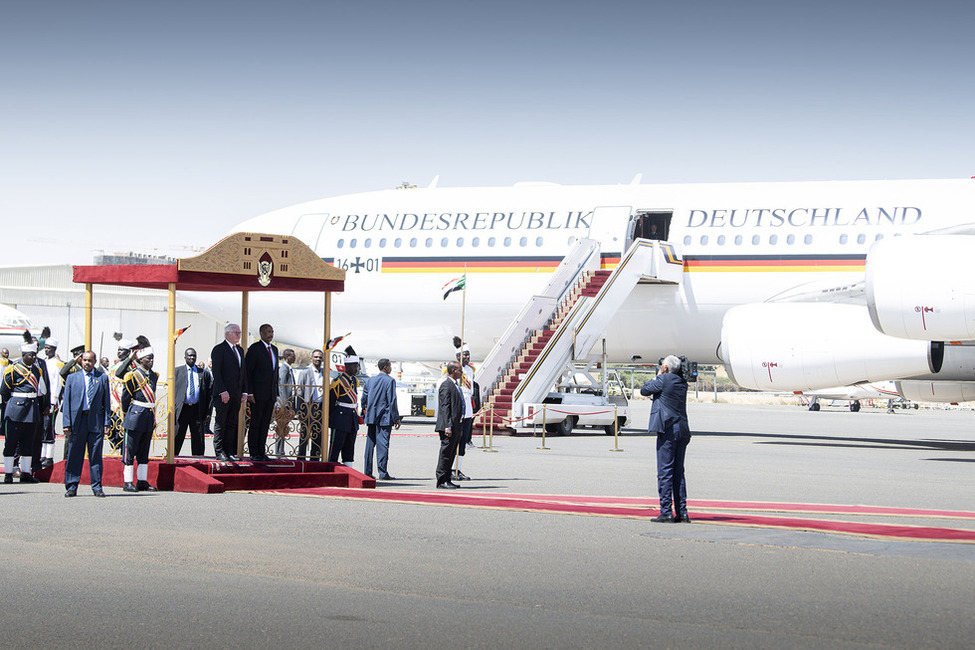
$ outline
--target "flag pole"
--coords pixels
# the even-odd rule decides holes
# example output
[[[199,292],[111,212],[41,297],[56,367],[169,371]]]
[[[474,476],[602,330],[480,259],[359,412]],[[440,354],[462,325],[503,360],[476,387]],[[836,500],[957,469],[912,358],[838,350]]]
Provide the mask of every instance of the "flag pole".
[[[466,282],[467,265],[465,262],[463,276],[464,286],[462,290],[462,309],[461,332],[461,352],[463,355],[463,348],[465,341],[466,303],[466,288],[467,280]]]

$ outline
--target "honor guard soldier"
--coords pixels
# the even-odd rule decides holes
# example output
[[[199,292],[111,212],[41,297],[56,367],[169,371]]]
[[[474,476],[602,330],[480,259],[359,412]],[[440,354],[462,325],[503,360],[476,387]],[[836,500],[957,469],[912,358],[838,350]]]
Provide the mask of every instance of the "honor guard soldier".
[[[155,422],[155,408],[158,374],[152,370],[154,355],[151,347],[144,347],[133,352],[130,358],[116,372],[116,376],[122,375],[121,406],[124,416],[122,423],[125,431],[123,461],[124,492],[157,491],[148,482],[148,458]],[[137,481],[133,483],[135,471],[137,471]],[[137,460],[138,464],[137,470],[133,465]],[[131,364],[132,370],[126,371]]]
[[[121,401],[122,383],[118,374],[119,369],[129,365],[132,349],[139,344],[128,339],[121,339],[118,344],[117,359],[108,372],[110,383],[111,411],[111,431],[108,438],[111,450],[119,449],[122,443],[123,431]]]
[[[13,483],[14,457],[19,451],[21,472],[20,483],[35,483],[39,482],[31,473],[32,447],[35,431],[49,407],[49,392],[44,381],[44,373],[36,362],[37,344],[32,342],[25,342],[21,347],[22,359],[6,367],[0,387],[0,395],[6,405],[3,424],[6,432],[4,448],[4,483]],[[25,332],[25,340],[30,336],[29,332]]]
[[[50,336],[44,342],[44,357],[43,362],[46,367],[47,374],[51,384],[50,397],[50,415],[43,417],[43,423],[39,463],[39,467],[44,468],[54,464],[54,455],[55,439],[54,424],[59,411],[63,382],[60,373],[65,364],[57,355],[59,340]]]
[[[330,385],[329,396],[329,422],[332,433],[332,441],[328,458],[328,462],[338,462],[340,450],[343,463],[350,466],[353,462],[355,441],[359,426],[358,389],[357,375],[359,364],[359,360],[351,346],[345,349],[344,372]]]
[[[466,454],[466,448],[470,445],[472,440],[474,415],[480,410],[481,405],[478,385],[474,380],[476,369],[470,362],[470,350],[467,344],[463,344],[462,349],[458,345],[456,354],[457,362],[461,364],[462,371],[460,386],[464,401],[464,413],[462,421],[462,436],[458,442],[458,449],[456,461],[456,468],[453,472],[453,480],[470,480],[469,476],[465,475],[461,470],[462,461]],[[459,342],[459,337],[455,337],[455,347]]]

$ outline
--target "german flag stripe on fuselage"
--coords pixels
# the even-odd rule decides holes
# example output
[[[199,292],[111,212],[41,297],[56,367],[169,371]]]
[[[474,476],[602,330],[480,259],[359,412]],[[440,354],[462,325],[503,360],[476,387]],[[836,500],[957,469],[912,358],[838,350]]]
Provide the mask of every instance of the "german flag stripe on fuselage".
[[[683,255],[683,271],[689,272],[860,272],[864,270],[866,256],[862,254],[845,255],[776,255],[760,256],[738,255]],[[562,256],[505,257],[501,256],[469,257],[382,257],[381,273],[463,273],[465,269],[469,273],[533,273],[554,271],[562,261]],[[603,253],[600,260],[602,269],[613,270],[619,263],[621,255],[617,253]],[[334,263],[334,258],[322,258],[329,263]]]

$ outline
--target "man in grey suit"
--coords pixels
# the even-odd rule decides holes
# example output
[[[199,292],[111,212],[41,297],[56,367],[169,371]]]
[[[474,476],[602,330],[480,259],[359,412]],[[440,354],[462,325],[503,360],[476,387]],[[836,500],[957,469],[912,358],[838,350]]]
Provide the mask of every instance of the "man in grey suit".
[[[96,497],[105,497],[101,484],[102,474],[102,449],[104,437],[110,433],[110,389],[108,377],[100,368],[96,368],[96,354],[92,351],[85,351],[80,362],[82,372],[71,373],[65,380],[62,404],[63,431],[68,438],[68,450],[65,471],[66,497],[75,497],[81,476],[86,448],[88,453],[91,488]]]
[[[300,422],[300,435],[301,439],[298,450],[299,459],[305,460],[309,444],[311,448],[309,456],[321,460],[322,422],[321,424],[323,398],[326,388],[323,363],[324,359],[324,351],[317,349],[312,352],[312,365],[302,370],[297,377],[297,383],[299,387],[297,399],[298,403],[298,415]]]
[[[388,358],[378,360],[379,373],[368,379],[364,384],[362,398],[364,421],[368,428],[365,449],[364,473],[372,477],[373,451],[375,449],[376,462],[380,480],[396,480],[387,472],[389,442],[392,428],[400,428],[400,419],[396,393],[396,381],[391,376],[391,363]]]
[[[212,386],[212,376],[207,368],[196,366],[197,354],[194,348],[187,348],[184,353],[184,363],[175,369],[174,409],[177,426],[175,442],[175,455],[179,456],[188,427],[190,431],[191,443],[191,452],[193,456],[203,456],[205,452],[204,429],[206,420],[210,417]]]
[[[438,409],[435,429],[440,435],[441,446],[436,474],[437,488],[442,489],[457,489],[458,485],[450,481],[451,475],[451,469],[459,441],[462,436],[462,421],[464,413],[463,397],[458,383],[462,375],[461,364],[452,361],[447,364],[447,376],[441,383],[438,390]]]

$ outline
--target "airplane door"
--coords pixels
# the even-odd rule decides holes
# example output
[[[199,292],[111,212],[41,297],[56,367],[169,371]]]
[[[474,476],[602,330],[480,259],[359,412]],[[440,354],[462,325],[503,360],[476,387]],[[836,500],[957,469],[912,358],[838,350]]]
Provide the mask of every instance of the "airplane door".
[[[631,212],[631,206],[604,206],[594,209],[590,223],[589,237],[600,242],[601,254],[621,254],[624,250]]]
[[[318,240],[323,229],[328,219],[328,213],[322,213],[320,214],[305,214],[300,216],[293,229],[291,235],[299,239],[313,250],[317,251],[318,247]]]

